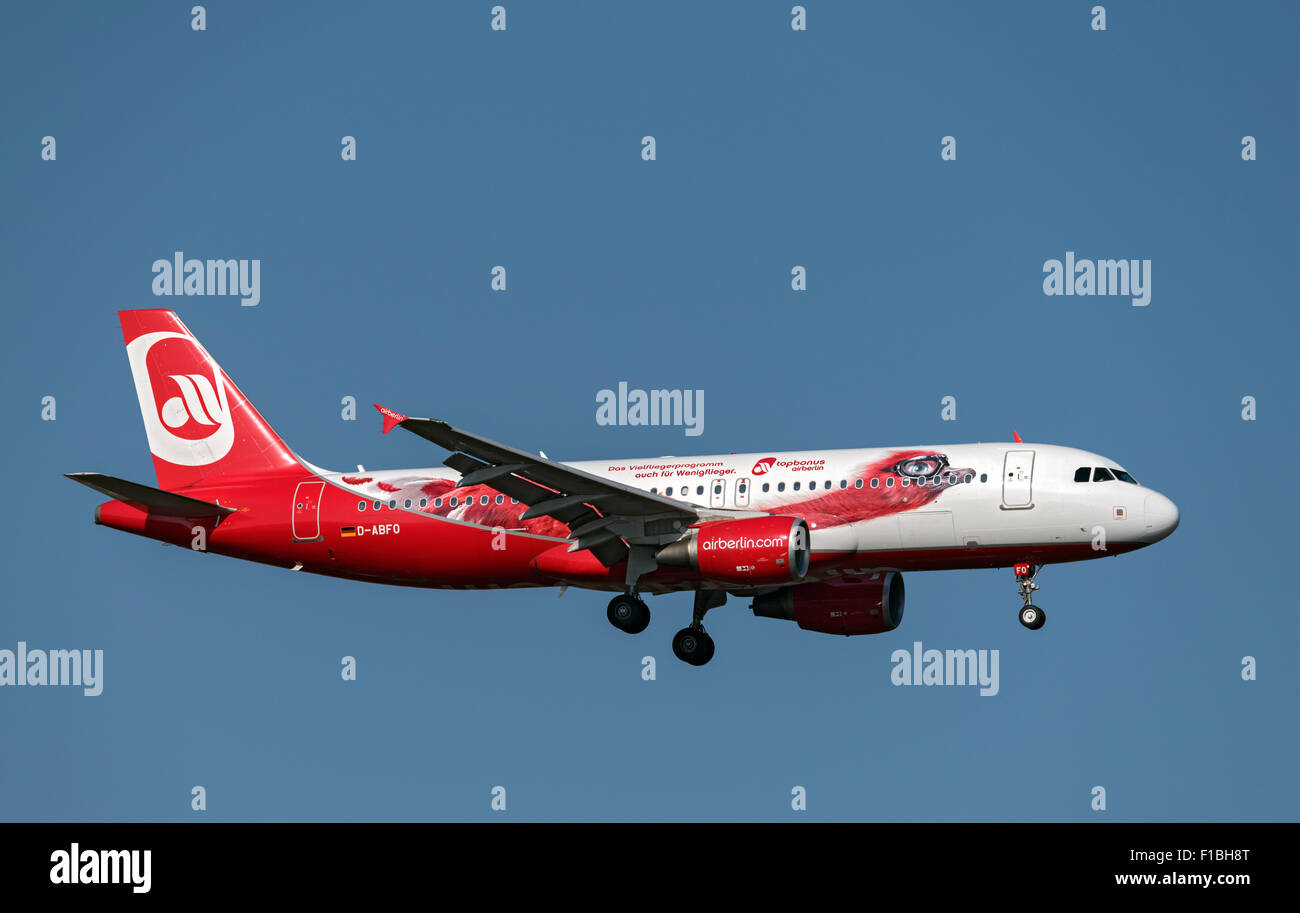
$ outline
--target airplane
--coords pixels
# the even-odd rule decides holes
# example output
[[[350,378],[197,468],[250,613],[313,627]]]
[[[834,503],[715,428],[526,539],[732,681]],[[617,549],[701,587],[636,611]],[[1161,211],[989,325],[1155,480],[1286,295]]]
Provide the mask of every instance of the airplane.
[[[1179,510],[1168,497],[1144,486],[1112,459],[1071,447],[1013,442],[560,462],[497,442],[439,420],[410,417],[378,404],[384,434],[401,427],[449,452],[438,469],[324,471],[292,452],[172,310],[118,311],[158,488],[97,473],[72,473],[67,476],[113,499],[95,508],[95,523],[171,544],[300,571],[374,583],[444,589],[502,589],[557,586],[613,592],[606,614],[613,627],[633,635],[646,629],[651,614],[642,594],[694,593],[692,620],[672,640],[674,655],[694,667],[708,663],[716,649],[702,619],[732,596],[750,599],[754,616],[792,621],[803,630],[850,636],[890,632],[903,620],[905,572],[1012,567],[1021,601],[1018,620],[1031,631],[1043,627],[1047,615],[1031,601],[1044,565],[1120,555],[1165,539],[1179,525]]]

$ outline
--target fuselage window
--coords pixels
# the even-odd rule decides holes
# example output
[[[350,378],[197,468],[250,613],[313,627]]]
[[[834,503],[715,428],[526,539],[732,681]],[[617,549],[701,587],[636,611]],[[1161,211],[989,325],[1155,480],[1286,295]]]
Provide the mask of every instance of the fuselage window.
[[[742,496],[746,494],[747,490],[747,485],[743,481],[738,484],[737,493]]]
[[[893,487],[895,482],[895,478],[891,476],[886,478],[886,487]]]
[[[373,502],[373,510],[377,510],[381,509],[382,503],[377,500]]]
[[[412,499],[404,499],[404,508],[408,509],[412,507]]]
[[[454,507],[458,506],[458,499],[456,496],[452,496],[449,501],[449,506]]]
[[[986,483],[987,481],[987,474],[985,473],[981,473],[980,478],[981,483]]]
[[[973,475],[968,473],[964,476],[963,481],[965,483],[971,483],[973,480]]]
[[[423,508],[427,507],[428,500],[427,498],[420,498],[420,507]]]
[[[902,487],[909,487],[911,482],[910,478],[904,477],[901,481]]]
[[[389,509],[396,509],[397,502],[395,499],[389,501],[388,505]]]
[[[843,489],[847,488],[847,480],[842,479],[841,481],[840,479],[840,488]]]
[[[489,496],[485,495],[480,496],[480,505],[486,506],[489,502]]]
[[[1117,479],[1121,481],[1136,485],[1139,484],[1135,478],[1125,471],[1117,469],[1113,470],[1113,471]]]
[[[652,495],[653,494],[657,494],[659,492],[658,491],[657,487],[652,487],[650,491]]]
[[[434,499],[434,504],[435,508],[441,508],[443,500],[440,496]]]
[[[1075,470],[1074,480],[1076,483],[1089,481],[1091,471],[1089,467],[1081,467]]]
[[[715,484],[713,490],[713,495],[721,495],[723,490],[721,484]]]
[[[518,502],[515,498],[511,498],[510,503],[515,506]]]
[[[1114,477],[1109,470],[1103,467],[1095,467],[1093,474],[1093,482],[1106,481],[1113,481]]]
[[[665,495],[670,497],[673,493],[673,487],[670,486],[665,489]]]
[[[770,491],[770,483],[763,483],[762,490],[765,493]]]
[[[783,492],[785,489],[785,482],[779,482],[777,488],[778,492]]]
[[[498,493],[495,498],[495,504],[499,505],[503,504],[504,500],[504,495]]]
[[[364,511],[366,508],[366,501],[358,501],[358,511]]]
[[[793,483],[793,490],[796,491],[800,490],[801,483],[797,481]]]
[[[703,485],[698,485],[696,491],[696,495],[703,495],[704,491]]]

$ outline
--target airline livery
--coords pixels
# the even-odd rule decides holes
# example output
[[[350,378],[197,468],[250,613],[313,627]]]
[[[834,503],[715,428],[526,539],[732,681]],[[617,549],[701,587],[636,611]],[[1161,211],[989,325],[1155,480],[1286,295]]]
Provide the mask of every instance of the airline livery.
[[[1042,565],[1118,555],[1160,541],[1176,529],[1180,514],[1171,499],[1142,485],[1113,460],[1079,449],[1021,442],[901,447],[563,463],[511,447],[437,420],[409,417],[379,405],[383,433],[402,427],[450,452],[440,468],[337,473],[318,468],[292,452],[172,311],[153,309],[118,312],[157,478],[157,488],[92,472],[68,476],[114,499],[95,508],[96,523],[169,543],[302,571],[399,586],[471,589],[566,586],[615,592],[606,612],[613,626],[632,635],[646,629],[651,614],[641,595],[693,591],[693,620],[673,638],[674,654],[693,666],[707,663],[715,650],[702,619],[730,595],[750,598],[755,616],[791,620],[805,630],[844,635],[887,633],[902,622],[905,571],[1013,567],[1022,603],[1020,622],[1030,630],[1042,627],[1046,616],[1031,600]]]

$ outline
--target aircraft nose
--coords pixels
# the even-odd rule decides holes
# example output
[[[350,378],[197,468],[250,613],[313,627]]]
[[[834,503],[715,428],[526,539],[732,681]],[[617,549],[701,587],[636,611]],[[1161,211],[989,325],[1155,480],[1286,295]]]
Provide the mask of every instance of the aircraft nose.
[[[1178,526],[1180,519],[1179,510],[1172,500],[1159,493],[1152,492],[1147,495],[1144,503],[1145,523],[1145,536],[1149,542],[1156,542],[1170,535]]]

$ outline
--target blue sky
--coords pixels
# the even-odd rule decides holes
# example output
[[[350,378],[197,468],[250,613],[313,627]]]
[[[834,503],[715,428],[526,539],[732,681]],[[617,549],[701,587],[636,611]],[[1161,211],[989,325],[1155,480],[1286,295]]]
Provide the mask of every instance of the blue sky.
[[[1298,616],[1288,567],[1295,515],[1285,464],[1297,446],[1294,411],[1297,11],[1290,3],[1109,3],[1106,32],[1089,28],[1089,3],[808,3],[808,31],[790,30],[790,3],[507,3],[507,31],[489,29],[489,4],[208,4],[207,31],[191,31],[188,4],[21,3],[1,36],[0,231],[9,351],[1,367],[10,521],[0,525],[7,582],[0,645],[105,650],[104,694],[91,699],[70,688],[0,688],[0,820],[1296,820]],[[91,525],[96,496],[60,476],[91,470],[154,481],[115,310],[173,306],[295,451],[329,469],[438,465],[445,453],[412,435],[382,435],[368,402],[433,416],[559,460],[1005,440],[1010,433],[1109,455],[1180,505],[1183,524],[1169,540],[1129,556],[1046,568],[1038,600],[1051,617],[1042,632],[1021,629],[1010,570],[908,575],[905,623],[884,636],[838,639],[752,616],[742,599],[708,616],[718,656],[700,670],[675,661],[668,641],[690,617],[688,596],[651,598],[652,626],[631,638],[605,621],[606,595],[579,592],[454,593],[365,586],[189,553]],[[247,309],[230,297],[155,298],[150,265],[179,249],[194,257],[262,260],[261,304]],[[1151,259],[1152,302],[1043,295],[1043,262],[1071,250],[1081,257]],[[1000,690],[892,687],[890,653],[920,640],[927,648],[1000,650]],[[597,425],[595,395],[618,384],[705,390],[705,431]],[[363,404],[357,422],[339,418],[345,395]],[[341,656],[357,657],[358,681],[340,680]],[[489,290],[495,264],[508,267],[508,291]],[[507,812],[489,810],[494,785],[507,787]],[[192,786],[206,787],[208,811],[190,810]],[[340,160],[342,136],[357,138],[357,161]],[[807,267],[807,291],[790,289],[792,266]],[[940,160],[941,137],[956,137],[957,161]],[[41,397],[56,397],[57,420],[41,421]],[[1257,137],[1258,160],[1241,160],[1244,135]],[[957,397],[957,421],[939,419],[946,395]],[[790,809],[792,787],[807,789],[807,811]],[[641,160],[642,136],[656,137],[657,160]],[[1258,681],[1241,680],[1245,655],[1257,658]],[[1240,418],[1245,395],[1257,397],[1258,420]],[[1107,789],[1107,811],[1089,808],[1095,785]],[[657,680],[641,680],[644,655],[657,658]],[[57,160],[40,159],[45,135],[56,137]]]

